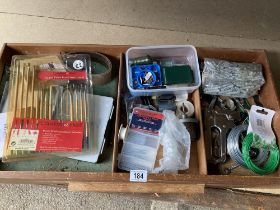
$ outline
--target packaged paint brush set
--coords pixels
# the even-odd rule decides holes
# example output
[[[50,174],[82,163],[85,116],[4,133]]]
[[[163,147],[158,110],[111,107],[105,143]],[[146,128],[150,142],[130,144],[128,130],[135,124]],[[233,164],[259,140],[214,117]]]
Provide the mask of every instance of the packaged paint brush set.
[[[48,156],[55,153],[91,152],[92,148],[91,131],[89,127],[92,122],[89,119],[89,103],[88,96],[92,93],[91,60],[89,54],[63,54],[61,55],[35,56],[27,55],[18,55],[13,57],[10,70],[7,118],[7,133],[5,141],[3,160],[8,161],[23,159],[29,159]]]

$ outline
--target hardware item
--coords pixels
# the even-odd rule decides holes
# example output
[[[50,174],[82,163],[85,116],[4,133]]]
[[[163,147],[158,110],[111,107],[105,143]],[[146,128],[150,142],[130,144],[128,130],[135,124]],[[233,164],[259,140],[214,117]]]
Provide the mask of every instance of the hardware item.
[[[88,108],[89,116],[88,121],[89,119],[89,125],[91,125],[90,129],[94,132],[90,132],[91,136],[89,136],[89,139],[94,139],[93,150],[80,153],[55,153],[55,155],[63,157],[67,157],[72,159],[84,161],[92,163],[97,163],[99,158],[102,159],[101,154],[102,156],[103,150],[105,153],[105,144],[107,139],[107,135],[110,131],[110,127],[109,122],[112,116],[113,106],[113,98],[109,97],[101,96],[97,95],[87,94],[88,104],[92,104]],[[79,106],[79,101],[77,106],[75,105],[76,101],[76,96],[75,98],[76,93],[74,91],[73,95],[73,99],[75,103],[73,103],[74,107],[74,110]],[[79,111],[76,117],[76,111],[74,111],[74,117],[75,119],[79,118]],[[77,90],[76,89],[71,90]]]
[[[236,108],[234,101],[231,98],[227,97],[220,96],[218,97],[217,98],[217,102],[218,102],[220,107],[224,109],[228,109],[232,111],[234,111]]]
[[[84,134],[85,134],[83,142],[83,147],[89,149],[89,136],[88,121],[89,123],[88,118],[88,107],[87,90],[87,86],[83,85],[85,86],[81,87],[82,94],[83,98],[82,96],[83,112],[83,118],[82,118],[85,123],[84,130]]]
[[[93,67],[90,68],[90,71],[92,75],[91,80],[93,85],[102,85],[108,83],[112,78],[112,67],[113,69],[112,63],[108,57],[100,53],[96,52],[80,52],[78,53],[73,53],[76,54],[82,54],[82,55],[86,54],[90,56],[91,62]],[[95,63],[97,63],[103,65],[105,68],[106,70],[107,71],[98,73],[96,72]]]
[[[158,111],[161,112],[164,110],[169,110],[176,111],[176,107],[177,109],[175,102],[175,95],[171,94],[165,94],[157,97],[157,101]]]
[[[123,124],[121,124],[119,129],[118,138],[120,140],[124,140],[125,139],[127,135],[128,127],[124,127]]]
[[[253,105],[250,110],[249,115],[249,126],[248,133],[252,132],[254,137],[253,146],[257,148],[273,148],[273,147],[277,148],[276,137],[271,126],[272,124],[272,120],[275,114],[275,111],[273,110],[258,106],[254,105]]]
[[[199,87],[201,83],[201,76],[199,68],[198,58],[196,49],[190,45],[160,45],[158,46],[152,46],[132,47],[127,50],[125,55],[126,67],[126,81],[127,87],[130,93],[134,96],[139,96],[144,95],[148,96],[155,95],[159,96],[159,95],[171,93],[191,93]],[[144,55],[149,55],[159,64],[161,68],[168,67],[183,65],[189,65],[191,68],[193,76],[193,83],[170,85],[165,85],[162,80],[161,85],[150,88],[145,88],[139,89],[134,87],[133,83],[135,79],[132,74],[130,60],[136,58],[146,56]],[[185,83],[186,78],[181,77],[184,81]]]
[[[249,124],[249,116],[248,114],[251,106],[247,99],[243,99],[239,98],[239,99],[234,98],[232,99],[235,103],[238,111],[239,111],[241,115],[241,117],[243,121],[242,123],[247,124]]]
[[[150,57],[152,56],[146,55],[148,56],[139,57],[134,59],[130,59],[129,62],[130,65],[143,65],[152,64],[153,62],[152,58]]]
[[[180,123],[181,121],[185,126],[190,134],[191,140],[193,141],[197,141],[199,139],[200,135],[200,129],[198,120],[194,118],[183,118],[185,119],[180,119]]]
[[[161,71],[160,66],[157,64],[152,64],[150,65],[140,65],[132,66],[131,68],[133,84],[133,88],[136,89],[144,89],[158,87],[162,86]]]
[[[123,143],[121,154],[119,156],[118,167],[123,170],[134,170],[138,169],[145,170],[152,172],[155,162],[158,148],[160,140],[159,135],[159,130],[161,129],[163,122],[165,116],[161,113],[148,110],[137,107],[133,109],[132,117],[127,130]]]
[[[230,62],[222,60],[206,58],[204,61],[204,68],[202,74],[202,87],[205,94],[226,96],[240,98],[247,98],[253,96],[257,94],[261,87],[265,82],[262,72],[262,68],[261,64],[249,63],[242,63]]]
[[[32,68],[31,86],[31,94],[32,92],[31,101],[30,116],[32,118],[34,117],[33,112],[34,100],[34,96],[35,92],[34,91],[35,85],[34,87],[35,81],[35,70],[34,66],[30,68]],[[35,107],[35,111],[37,108],[38,107]],[[36,115],[35,117],[37,117]]]
[[[78,139],[84,139],[84,149],[88,151],[91,147],[89,141],[88,114],[87,94],[92,92],[91,88],[87,87],[91,85],[91,74],[89,74],[90,58],[88,55],[65,54],[61,56],[33,56],[29,55],[19,56],[13,56],[12,61],[10,80],[9,101],[8,112],[10,113],[7,120],[7,132],[12,134],[6,136],[3,161],[17,160],[18,158],[36,156],[46,152],[76,152],[81,151],[82,143]],[[51,139],[48,137],[48,131],[55,133]],[[81,98],[77,97],[80,90]],[[21,139],[29,139],[25,142]],[[77,110],[81,110],[79,115]],[[83,109],[78,108],[78,103],[81,108]],[[80,114],[80,119],[77,118]]]
[[[113,69],[112,63],[108,57],[103,54],[96,52],[76,52],[74,53],[66,53],[63,55],[68,55],[67,62],[69,66],[73,66],[74,62],[76,61],[75,65],[77,65],[80,63],[75,60],[78,60],[77,56],[78,56],[84,57],[82,56],[86,55],[90,57],[91,65],[87,63],[89,69],[88,73],[92,75],[89,77],[91,85],[102,85],[107,83],[111,81],[112,79],[112,67]],[[102,72],[96,72],[96,69],[95,64],[101,64],[101,65],[105,67],[106,70]],[[73,55],[77,57],[75,59],[75,57],[71,59],[70,55]]]
[[[193,116],[194,114],[195,108],[194,110],[194,106],[190,101],[184,100],[186,101],[182,101],[176,102],[177,110],[176,109],[176,114],[180,120],[181,119],[188,118]]]
[[[233,165],[233,166],[225,168],[224,169],[224,174],[226,175],[230,175],[228,174],[232,173],[232,171],[240,167],[240,165]]]
[[[162,76],[163,84],[166,85],[172,85],[187,84],[191,84],[194,82],[193,73],[191,67],[188,65],[174,65],[172,66],[166,66],[162,68]]]
[[[241,120],[239,112],[221,109],[217,107],[214,107],[215,105],[216,98],[214,98],[210,104],[209,106],[210,107],[205,109],[205,113],[206,135],[210,149],[210,154],[209,161],[215,164],[222,163],[226,162],[227,156],[227,143],[226,141],[228,132],[234,127],[236,126],[235,124],[236,120],[237,122]]]
[[[244,140],[242,144],[242,156],[245,163],[248,168],[254,172],[261,175],[273,173],[279,165],[279,150],[276,142],[276,138],[271,126],[273,117],[275,113],[275,111],[265,108],[254,105],[250,108],[249,119],[249,127],[247,133],[248,133]],[[266,161],[260,164],[256,163],[251,156],[251,150],[250,152],[251,147],[259,149],[267,149],[269,153],[269,156]]]
[[[130,116],[133,111],[134,108],[137,107],[147,109],[154,111],[158,111],[157,110],[153,102],[153,101],[152,97],[148,96],[132,97],[134,96],[128,95],[124,97],[124,100],[126,109],[128,124],[130,120]]]
[[[227,141],[227,151],[231,158],[233,160],[238,164],[246,168],[248,168],[247,167],[243,159],[240,149],[242,146],[242,142],[244,138],[242,138],[242,133],[247,131],[248,127],[248,125],[244,124],[243,125],[239,125],[231,129],[230,133],[228,134]],[[250,156],[255,164],[260,165],[264,163],[268,158],[269,156],[269,152],[267,149],[263,149],[251,148],[250,155]]]
[[[250,152],[253,141],[253,133],[248,133],[244,140],[242,144],[242,156],[245,163],[248,168],[254,172],[261,175],[270,174],[274,172],[277,168],[279,164],[280,160],[280,156],[278,147],[272,147],[269,151],[269,156],[268,160],[263,164],[265,165],[260,166],[254,163],[254,162],[250,156]]]
[[[174,59],[170,58],[167,58],[165,59],[160,59],[159,62],[160,66],[165,67],[170,67],[176,64],[174,62]]]
[[[153,106],[152,97],[148,96],[140,96],[141,103],[143,106],[147,106],[147,108],[155,111],[157,110],[154,108],[150,108]]]

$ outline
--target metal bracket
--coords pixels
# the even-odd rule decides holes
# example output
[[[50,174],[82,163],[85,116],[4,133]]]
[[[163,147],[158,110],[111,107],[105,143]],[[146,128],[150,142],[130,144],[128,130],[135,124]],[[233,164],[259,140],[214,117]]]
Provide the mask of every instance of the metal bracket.
[[[214,98],[212,102],[210,104],[209,108],[206,108],[205,112],[206,124],[206,138],[210,147],[210,157],[208,157],[209,162],[213,163],[214,164],[222,163],[226,162],[227,158],[227,143],[226,141],[228,132],[234,127],[236,126],[234,122],[242,120],[241,119],[240,114],[238,111],[234,111],[222,109],[216,106],[215,105],[216,98]]]

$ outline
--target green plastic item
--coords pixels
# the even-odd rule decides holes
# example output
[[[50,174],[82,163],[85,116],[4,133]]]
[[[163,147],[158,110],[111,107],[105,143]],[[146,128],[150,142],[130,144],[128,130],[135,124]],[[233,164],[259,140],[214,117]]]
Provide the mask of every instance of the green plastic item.
[[[166,85],[186,84],[192,84],[194,80],[193,75],[193,73],[191,67],[188,65],[176,65],[168,67],[163,67],[162,70],[162,74],[163,84]]]
[[[242,156],[245,163],[249,169],[256,173],[260,175],[270,174],[274,172],[278,167],[280,160],[280,156],[278,147],[270,149],[270,154],[268,159],[264,165],[263,166],[259,166],[255,164],[252,160],[250,156],[250,150],[253,140],[253,133],[252,133],[247,134],[247,135],[243,141],[242,146]]]

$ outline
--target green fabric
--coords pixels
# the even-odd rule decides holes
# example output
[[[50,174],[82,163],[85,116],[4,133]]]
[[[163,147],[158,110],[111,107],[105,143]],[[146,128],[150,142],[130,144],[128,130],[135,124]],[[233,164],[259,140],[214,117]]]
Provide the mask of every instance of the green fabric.
[[[163,67],[162,70],[163,81],[164,85],[168,85],[185,84],[189,84],[193,83],[194,79],[193,78],[193,73],[191,67],[187,65],[181,65],[179,66]]]

